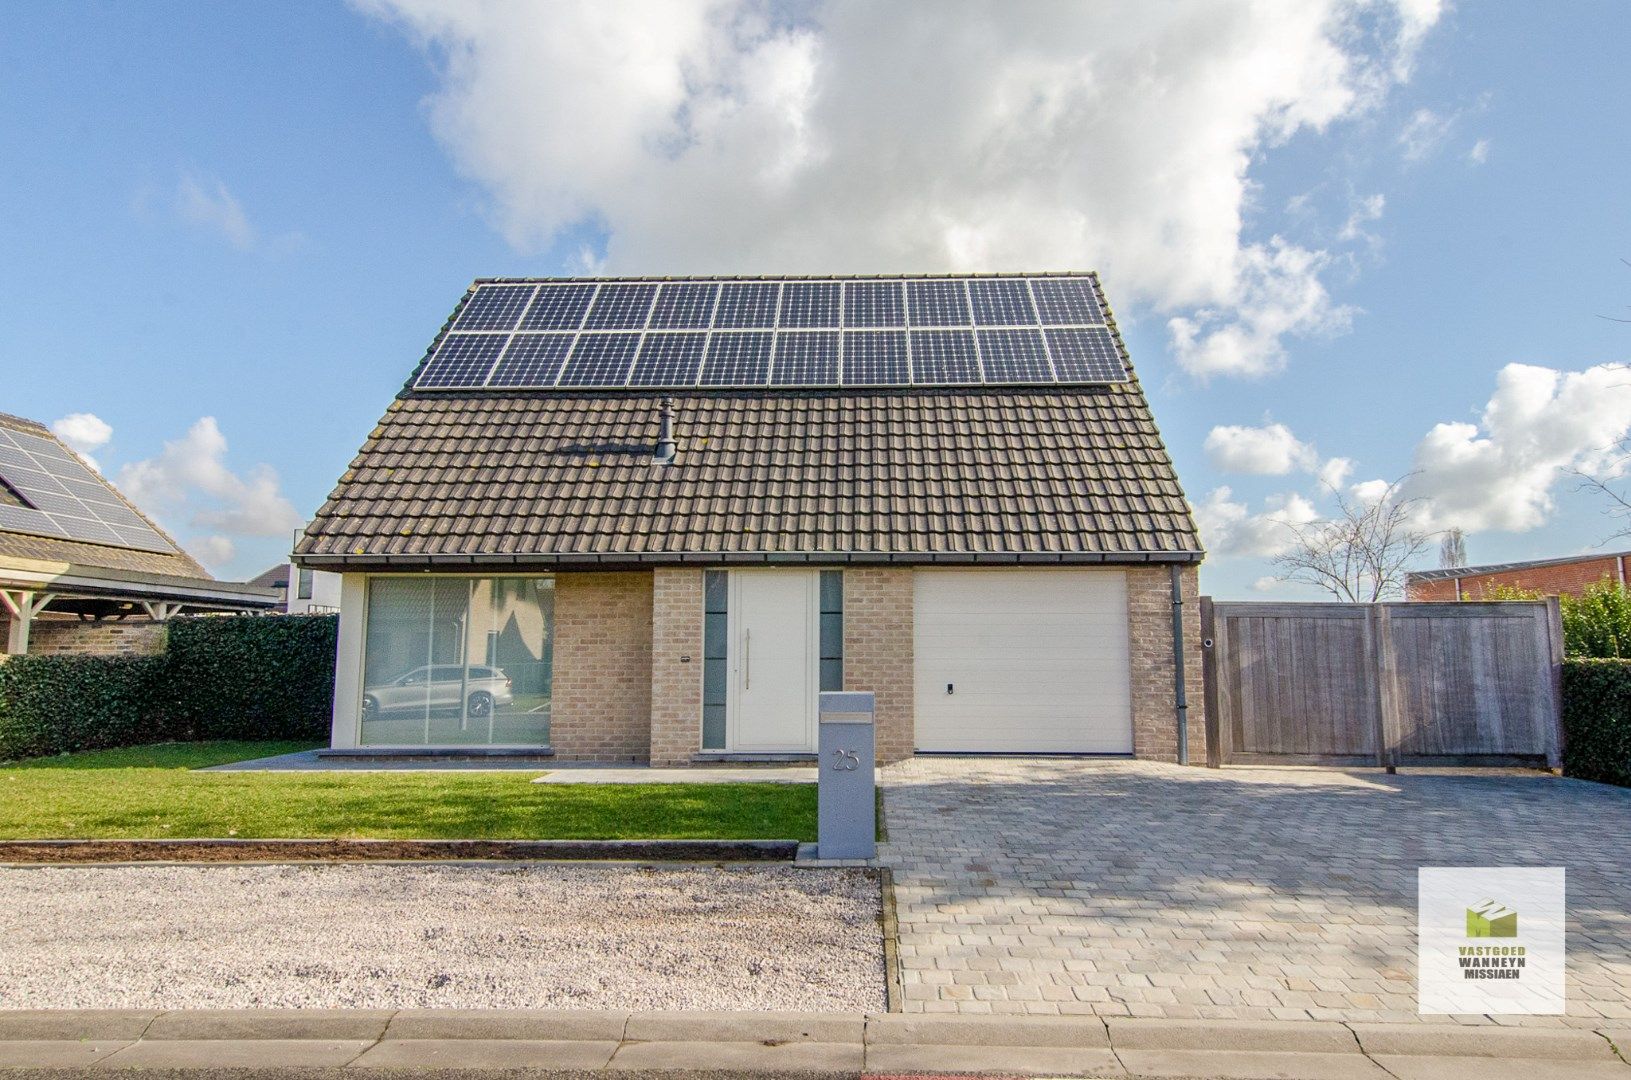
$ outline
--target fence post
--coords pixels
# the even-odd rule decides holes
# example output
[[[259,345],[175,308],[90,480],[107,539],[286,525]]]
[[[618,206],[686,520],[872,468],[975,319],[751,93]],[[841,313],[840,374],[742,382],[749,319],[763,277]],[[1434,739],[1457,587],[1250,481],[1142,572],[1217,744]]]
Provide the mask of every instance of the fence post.
[[[1556,594],[1545,598],[1544,627],[1550,671],[1550,692],[1551,714],[1547,719],[1545,742],[1548,768],[1556,772],[1561,771],[1564,746],[1562,684],[1562,671],[1565,652],[1561,614],[1560,599]]]
[[[1384,767],[1390,774],[1396,772],[1400,729],[1396,652],[1391,629],[1391,620],[1386,604],[1374,603],[1367,610],[1366,631],[1376,696],[1376,747],[1377,765]]]
[[[1200,600],[1200,625],[1203,665],[1203,699],[1205,712],[1206,764],[1208,768],[1220,768],[1222,763],[1218,693],[1218,662],[1215,633],[1215,612],[1212,598],[1204,595]]]

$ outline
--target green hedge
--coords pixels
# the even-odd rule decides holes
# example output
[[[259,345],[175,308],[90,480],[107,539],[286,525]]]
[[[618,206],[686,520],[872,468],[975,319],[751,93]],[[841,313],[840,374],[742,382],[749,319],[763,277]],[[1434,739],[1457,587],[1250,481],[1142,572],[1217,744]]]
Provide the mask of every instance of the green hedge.
[[[1631,787],[1631,660],[1609,659],[1568,659],[1563,664],[1563,724],[1565,773],[1570,776]]]
[[[324,739],[329,729],[334,674],[337,616],[235,616],[180,618],[169,623],[167,652],[152,657],[19,656],[0,663],[0,760],[159,742],[219,739]]]

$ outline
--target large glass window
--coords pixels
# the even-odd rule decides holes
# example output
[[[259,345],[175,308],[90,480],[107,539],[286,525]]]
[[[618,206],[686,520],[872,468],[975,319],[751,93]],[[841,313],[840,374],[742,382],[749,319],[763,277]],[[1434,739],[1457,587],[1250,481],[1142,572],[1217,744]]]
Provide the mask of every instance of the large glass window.
[[[549,745],[553,631],[553,579],[513,577],[496,578],[418,577],[372,579],[369,589],[360,744],[367,746]]]
[[[820,571],[820,691],[842,691],[843,685],[843,571]]]

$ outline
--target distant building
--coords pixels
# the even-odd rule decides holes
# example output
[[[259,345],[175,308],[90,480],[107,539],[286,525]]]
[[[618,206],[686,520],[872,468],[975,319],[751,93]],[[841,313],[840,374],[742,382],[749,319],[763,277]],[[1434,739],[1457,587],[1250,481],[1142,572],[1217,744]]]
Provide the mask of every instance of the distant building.
[[[342,575],[295,566],[291,561],[272,566],[248,582],[258,587],[278,590],[280,597],[279,609],[290,614],[335,613],[339,611]],[[298,531],[294,536],[297,543],[301,535]]]
[[[1580,595],[1586,588],[1606,581],[1623,586],[1631,569],[1631,551],[1596,555],[1587,555],[1411,572],[1407,575],[1406,598],[1413,601],[1477,600],[1499,593],[1513,590],[1551,595]]]

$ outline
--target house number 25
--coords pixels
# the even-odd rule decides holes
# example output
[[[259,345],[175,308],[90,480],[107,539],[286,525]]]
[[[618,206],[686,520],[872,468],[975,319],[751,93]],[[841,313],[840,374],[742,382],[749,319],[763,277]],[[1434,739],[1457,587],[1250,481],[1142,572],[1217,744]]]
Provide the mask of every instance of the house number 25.
[[[830,768],[839,771],[854,771],[858,769],[860,764],[857,752],[852,750],[833,749],[834,760]]]

